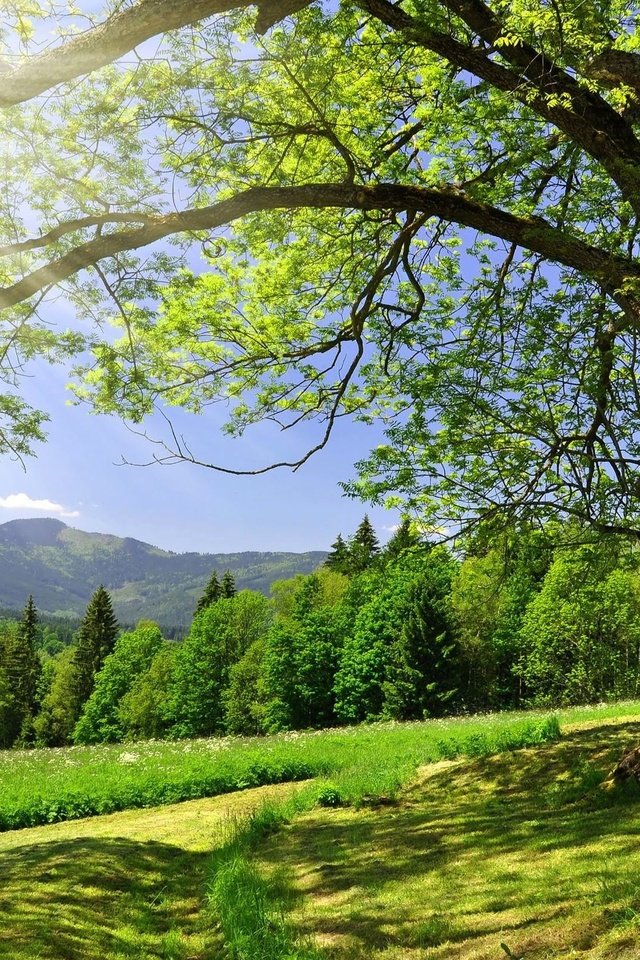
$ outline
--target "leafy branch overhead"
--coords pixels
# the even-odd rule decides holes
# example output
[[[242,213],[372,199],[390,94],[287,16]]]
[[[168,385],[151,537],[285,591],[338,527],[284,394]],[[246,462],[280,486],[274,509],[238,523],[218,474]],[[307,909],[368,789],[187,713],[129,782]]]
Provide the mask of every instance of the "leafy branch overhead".
[[[232,433],[263,419],[289,430],[304,420],[318,422],[317,442],[287,463],[294,468],[327,443],[339,417],[385,421],[388,439],[362,464],[350,490],[373,500],[398,499],[424,514],[433,527],[507,511],[516,516],[566,513],[607,531],[640,530],[640,386],[638,379],[640,160],[640,56],[635,31],[639,5],[630,2],[499,0],[361,0],[324,8],[295,0],[259,3],[141,0],[89,22],[55,4],[47,14],[23,0],[0,25],[4,46],[1,115],[5,176],[0,243],[1,366],[7,393],[0,406],[0,447],[21,457],[41,435],[46,413],[28,410],[20,396],[21,376],[33,358],[87,357],[74,388],[79,399],[141,425],[154,408],[184,407],[198,413],[222,398],[230,403]],[[151,461],[189,460],[237,473],[210,451],[194,451],[168,421],[168,436],[152,448]],[[63,295],[79,317],[71,334],[51,328],[51,298]],[[107,319],[120,328],[120,337],[104,332]]]

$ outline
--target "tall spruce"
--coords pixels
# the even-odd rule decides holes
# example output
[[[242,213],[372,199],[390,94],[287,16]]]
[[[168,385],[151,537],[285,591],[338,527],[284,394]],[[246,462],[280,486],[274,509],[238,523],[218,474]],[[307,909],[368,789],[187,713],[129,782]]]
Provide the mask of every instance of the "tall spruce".
[[[14,733],[18,736],[21,743],[31,743],[32,724],[37,705],[36,700],[37,689],[41,666],[36,650],[38,619],[37,611],[32,595],[29,595],[15,634],[7,640],[5,651],[5,668],[10,690],[13,698],[13,721]]]
[[[111,598],[102,584],[94,593],[89,603],[78,633],[77,649],[74,658],[77,675],[76,696],[78,712],[91,695],[96,675],[102,666],[105,659],[113,650],[119,630],[118,624],[112,608]]]
[[[226,570],[222,578],[221,587],[221,598],[231,598],[235,596],[237,592],[235,579],[230,570]]]
[[[198,601],[195,611],[195,616],[203,610],[207,608],[223,596],[222,587],[218,579],[217,573],[214,569],[202,595]]]
[[[344,574],[349,574],[351,567],[351,556],[349,547],[340,533],[337,537],[332,545],[325,561],[324,566]]]
[[[349,551],[352,570],[355,572],[361,572],[371,565],[380,549],[378,538],[367,514],[366,514],[357,529],[349,544]]]

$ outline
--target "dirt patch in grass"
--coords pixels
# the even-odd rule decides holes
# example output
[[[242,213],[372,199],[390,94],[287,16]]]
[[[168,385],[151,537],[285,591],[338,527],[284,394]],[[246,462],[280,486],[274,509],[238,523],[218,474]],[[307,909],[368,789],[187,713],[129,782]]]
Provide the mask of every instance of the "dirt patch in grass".
[[[501,944],[522,960],[561,958],[639,960],[640,951],[640,792],[617,800],[601,789],[600,782],[626,747],[640,742],[640,723],[623,722],[575,730],[558,744],[474,761],[457,761],[423,769],[395,807],[360,810],[313,810],[270,840],[261,851],[260,865],[280,892],[286,889],[290,917],[303,934],[313,936],[333,960],[495,960],[509,956]]]

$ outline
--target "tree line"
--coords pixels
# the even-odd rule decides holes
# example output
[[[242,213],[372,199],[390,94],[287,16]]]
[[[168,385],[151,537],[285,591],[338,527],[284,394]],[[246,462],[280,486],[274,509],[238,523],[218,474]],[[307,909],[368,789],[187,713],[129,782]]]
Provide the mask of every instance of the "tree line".
[[[0,727],[4,747],[117,741],[132,738],[237,734],[251,735],[385,719],[412,720],[470,711],[553,705],[637,696],[640,683],[640,553],[626,541],[553,525],[535,529],[525,525],[497,531],[486,525],[467,538],[461,555],[429,541],[406,519],[382,549],[367,516],[351,538],[337,537],[324,564],[314,573],[274,583],[271,598],[249,590],[236,591],[232,575],[213,572],[197,604],[189,634],[179,643],[166,640],[157,624],[144,620],[134,629],[120,632],[105,588],[96,590],[73,644],[54,655],[36,647],[37,612],[30,596],[20,622],[4,622],[0,630]]]

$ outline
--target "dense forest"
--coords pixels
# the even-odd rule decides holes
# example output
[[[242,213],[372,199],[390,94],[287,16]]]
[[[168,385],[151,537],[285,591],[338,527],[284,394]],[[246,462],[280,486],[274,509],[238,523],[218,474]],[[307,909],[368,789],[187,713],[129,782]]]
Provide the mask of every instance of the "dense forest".
[[[338,536],[325,562],[314,573],[276,582],[270,598],[250,590],[237,591],[232,573],[212,573],[195,610],[191,628],[182,642],[167,640],[154,622],[142,621],[133,630],[121,631],[104,587],[98,587],[75,634],[39,622],[35,601],[30,596],[20,619],[0,621],[0,733],[3,747],[106,742],[135,738],[267,733],[385,719],[418,719],[473,711],[574,703],[637,695],[640,678],[640,553],[627,541],[554,525],[539,530],[524,526],[496,532],[486,525],[467,538],[459,554],[425,539],[407,519],[382,549],[367,516],[350,539]]]

